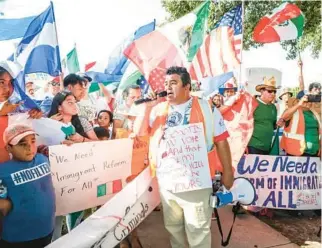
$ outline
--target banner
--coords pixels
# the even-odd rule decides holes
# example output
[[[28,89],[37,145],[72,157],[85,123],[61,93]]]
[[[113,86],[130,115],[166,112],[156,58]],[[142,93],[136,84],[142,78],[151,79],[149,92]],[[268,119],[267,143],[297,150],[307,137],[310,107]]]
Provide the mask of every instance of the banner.
[[[196,123],[182,126],[174,127],[165,131],[164,138],[160,143],[159,154],[161,157],[156,168],[156,173],[160,187],[170,190],[174,193],[198,190],[212,187],[207,151],[204,135],[203,123]]]
[[[91,248],[113,248],[130,234],[154,209],[156,207],[160,204],[160,200],[157,180],[154,178],[151,182],[150,186],[129,210],[123,218],[119,217],[120,221],[111,231],[107,231],[103,237],[94,244]]]
[[[93,214],[86,219],[79,225],[69,233],[47,246],[47,248],[65,248],[114,247],[134,229],[137,227],[160,202],[159,193],[157,186],[157,182],[155,178],[152,179],[150,173],[150,168],[147,168],[131,182],[124,187],[124,188]]]
[[[117,140],[103,141],[74,144],[71,146],[61,145],[49,147],[49,157],[51,166],[53,182],[56,195],[56,215],[58,216],[102,205],[110,198],[113,191],[109,186],[112,181],[125,178],[131,174],[131,164],[133,140],[129,139],[119,139]]]
[[[321,209],[321,189],[322,185],[321,180],[321,163],[319,157],[303,157],[281,156],[247,155],[241,159],[235,172],[235,177],[246,177],[252,182],[255,188],[257,196],[253,205],[260,207],[284,209],[303,210]]]

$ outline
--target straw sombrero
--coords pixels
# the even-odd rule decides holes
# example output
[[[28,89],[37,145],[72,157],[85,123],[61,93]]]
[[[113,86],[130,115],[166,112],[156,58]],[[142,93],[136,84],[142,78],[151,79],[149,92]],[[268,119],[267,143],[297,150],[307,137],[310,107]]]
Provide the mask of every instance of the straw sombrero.
[[[286,94],[290,94],[291,98],[293,95],[293,94],[290,90],[290,88],[284,88],[281,95],[279,97],[280,100],[282,100],[282,96]]]
[[[256,89],[256,91],[260,92],[260,90],[264,88],[268,88],[271,89],[276,90],[280,88],[280,86],[276,87],[276,81],[274,76],[269,79],[268,80],[265,76],[263,79],[263,83],[259,85],[257,85],[255,89]]]

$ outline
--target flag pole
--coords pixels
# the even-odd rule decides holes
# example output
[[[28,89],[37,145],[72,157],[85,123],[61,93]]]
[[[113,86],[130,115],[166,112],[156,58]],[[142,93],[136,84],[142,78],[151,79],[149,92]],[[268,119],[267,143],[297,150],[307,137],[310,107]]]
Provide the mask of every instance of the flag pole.
[[[56,32],[55,31],[56,35],[57,44],[59,44],[58,34],[57,29],[56,19],[55,17],[54,6],[52,1],[50,1],[50,4],[53,11],[53,16],[54,24]],[[60,89],[62,90],[64,89],[63,82],[64,76],[62,71],[61,69],[60,80]],[[61,61],[60,50],[58,54],[59,58],[58,57],[59,61]]]
[[[245,82],[242,82],[242,74],[243,58],[243,45],[244,29],[244,24],[245,8],[245,2],[246,1],[242,0],[242,38],[241,45],[240,62],[240,69],[239,78],[240,86],[244,85],[243,86],[242,88],[246,87],[244,86]]]

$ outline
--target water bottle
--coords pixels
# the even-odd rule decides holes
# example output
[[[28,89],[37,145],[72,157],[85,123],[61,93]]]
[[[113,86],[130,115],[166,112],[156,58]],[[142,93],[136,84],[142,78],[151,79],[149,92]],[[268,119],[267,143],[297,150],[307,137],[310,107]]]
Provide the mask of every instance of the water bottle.
[[[6,199],[7,197],[7,188],[2,182],[2,180],[0,180],[0,199]]]

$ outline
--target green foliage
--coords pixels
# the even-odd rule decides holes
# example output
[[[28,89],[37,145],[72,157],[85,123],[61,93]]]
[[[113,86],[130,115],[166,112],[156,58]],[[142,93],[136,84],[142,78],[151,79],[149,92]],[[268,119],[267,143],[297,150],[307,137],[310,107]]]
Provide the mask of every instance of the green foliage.
[[[294,59],[297,57],[298,51],[302,51],[307,48],[310,48],[312,57],[318,58],[321,50],[321,1],[293,1],[302,11],[305,17],[304,35],[298,41],[294,40],[281,42],[282,47],[287,51],[287,59]],[[262,46],[263,44],[254,42],[252,38],[253,31],[260,18],[264,16],[280,5],[283,1],[245,1],[245,9],[244,32],[243,49],[248,50],[251,48],[256,48]],[[169,21],[173,21],[190,12],[200,4],[200,1],[162,0],[162,5],[170,15]],[[209,29],[211,30],[215,23],[219,21],[223,14],[239,4],[241,4],[241,1],[219,1],[218,3],[210,5],[210,11],[208,25]]]

